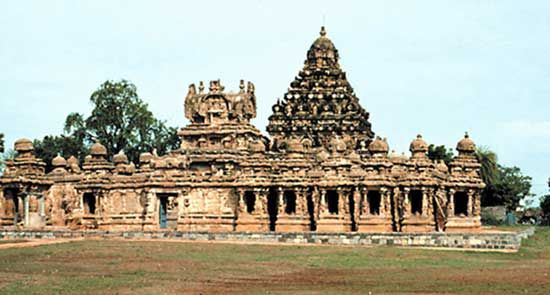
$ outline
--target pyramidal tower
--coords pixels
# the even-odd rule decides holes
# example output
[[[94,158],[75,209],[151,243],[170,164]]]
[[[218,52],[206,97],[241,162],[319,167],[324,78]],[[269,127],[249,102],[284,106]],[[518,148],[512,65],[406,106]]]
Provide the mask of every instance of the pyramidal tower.
[[[313,147],[323,147],[328,149],[331,140],[335,137],[342,137],[347,143],[349,148],[355,149],[361,146],[368,146],[374,136],[369,120],[369,113],[359,104],[359,100],[347,79],[346,74],[339,65],[339,54],[333,42],[328,38],[324,27],[322,27],[319,36],[313,43],[307,53],[303,68],[291,83],[286,94],[272,107],[273,113],[269,118],[267,130],[273,139],[273,149],[283,149],[289,139],[308,142]]]

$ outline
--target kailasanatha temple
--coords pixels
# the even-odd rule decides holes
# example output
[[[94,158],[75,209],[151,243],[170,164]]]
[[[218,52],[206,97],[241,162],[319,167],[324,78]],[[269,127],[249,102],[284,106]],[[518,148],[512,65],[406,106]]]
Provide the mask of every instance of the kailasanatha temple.
[[[339,63],[339,52],[323,29],[308,51],[304,64],[282,98],[274,102],[267,129],[268,137],[249,122],[256,116],[257,105],[254,84],[242,81],[230,92],[219,80],[190,85],[184,103],[184,112],[189,124],[179,130],[180,148],[160,157],[154,152],[140,154],[139,163],[130,163],[123,150],[111,156],[100,142],[94,143],[82,164],[74,156],[67,159],[59,156],[53,159],[53,171],[45,174],[45,163],[34,155],[32,141],[23,138],[15,142],[16,158],[8,160],[0,182],[0,228],[13,229],[142,231],[261,232],[399,232],[474,231],[480,229],[480,194],[484,184],[480,176],[480,165],[475,155],[475,144],[466,134],[456,145],[457,155],[448,165],[441,161],[432,161],[427,157],[428,145],[421,135],[411,135],[410,156],[391,152],[386,140],[375,136],[369,121],[369,114],[362,106]]]

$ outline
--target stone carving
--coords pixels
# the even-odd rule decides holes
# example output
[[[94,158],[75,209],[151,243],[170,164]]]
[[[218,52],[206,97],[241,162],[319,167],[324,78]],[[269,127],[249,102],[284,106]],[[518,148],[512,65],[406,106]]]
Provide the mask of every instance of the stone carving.
[[[480,193],[484,186],[479,173],[480,165],[475,156],[475,142],[466,134],[457,145],[458,155],[448,165],[430,160],[426,155],[428,144],[420,135],[410,143],[411,157],[390,150],[387,139],[374,136],[367,111],[362,107],[339,63],[339,52],[322,28],[321,35],[309,48],[303,68],[291,83],[283,98],[274,104],[267,128],[269,139],[249,122],[256,117],[257,102],[254,84],[241,80],[236,92],[227,91],[219,80],[211,81],[206,90],[204,83],[189,86],[184,102],[184,113],[189,123],[178,132],[181,141],[180,148],[165,155],[158,155],[155,150],[140,154],[138,167],[129,161],[123,150],[111,156],[107,148],[98,142],[92,145],[82,165],[73,155],[66,160],[60,156],[52,160],[53,171],[46,174],[44,161],[35,157],[31,139],[21,139],[15,142],[16,158],[7,161],[4,173],[0,178],[0,227],[44,228],[49,229],[94,228],[106,230],[257,231],[392,231],[477,230],[480,226]],[[465,199],[468,212],[455,214],[455,203]],[[253,193],[254,199],[244,198],[244,192]],[[246,215],[247,202],[255,209]],[[38,223],[28,221],[39,213]],[[366,198],[369,191],[373,192],[371,201]]]

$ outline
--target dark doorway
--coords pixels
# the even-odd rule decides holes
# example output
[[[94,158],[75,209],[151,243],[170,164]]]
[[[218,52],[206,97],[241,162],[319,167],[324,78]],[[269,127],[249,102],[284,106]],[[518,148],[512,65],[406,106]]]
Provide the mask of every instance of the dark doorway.
[[[409,195],[410,199],[411,213],[415,215],[421,215],[422,213],[422,209],[423,203],[422,205],[423,194],[421,190],[411,190]]]
[[[381,196],[379,191],[374,190],[372,191],[368,191],[367,194],[367,200],[369,208],[369,214],[374,215],[379,215],[380,213]]]
[[[307,208],[310,221],[310,229],[311,231],[315,231],[316,230],[315,213],[315,207],[312,194],[311,192],[307,194]]]
[[[246,207],[246,212],[248,213],[252,213],[255,211],[255,207],[256,197],[253,191],[246,191],[244,195],[244,200]]]
[[[269,190],[268,199],[268,206],[269,222],[270,220],[269,225],[270,231],[275,231],[276,227],[276,223],[278,211],[278,193],[276,189],[273,188]]]
[[[15,224],[16,226],[19,221],[20,217],[19,211],[20,213],[19,206],[19,201],[17,197],[18,191],[15,189],[6,189],[4,192],[5,203],[7,208],[6,213],[10,212],[13,214],[14,222],[14,226]]]
[[[468,209],[467,211],[468,205],[468,197],[466,192],[462,191],[458,192],[456,192],[454,196],[454,215],[457,216],[467,216],[468,214]]]
[[[166,229],[167,227],[167,212],[168,196],[159,196],[159,225],[160,229]]]
[[[94,194],[92,193],[84,193],[83,197],[84,213],[87,214],[95,214],[96,210],[96,199]]]
[[[339,198],[339,197],[338,193],[334,190],[328,190],[326,194],[327,204],[328,210],[330,214],[338,214]]]
[[[285,213],[288,214],[295,214],[296,212],[296,193],[295,195],[294,191],[286,191],[284,192],[285,208]]]
[[[353,196],[353,192],[350,192],[350,193],[348,196],[349,211],[350,215],[351,223],[351,231],[357,231],[356,221],[355,210],[355,206],[359,204],[355,204],[355,201]]]

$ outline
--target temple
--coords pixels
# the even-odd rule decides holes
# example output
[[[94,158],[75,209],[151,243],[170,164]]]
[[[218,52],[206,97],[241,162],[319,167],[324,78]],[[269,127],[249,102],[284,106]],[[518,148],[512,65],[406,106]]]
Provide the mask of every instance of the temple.
[[[332,232],[397,232],[474,231],[480,229],[480,194],[484,184],[480,176],[480,165],[475,155],[475,143],[466,135],[456,145],[458,155],[447,165],[441,161],[434,162],[427,157],[428,145],[419,134],[410,143],[410,155],[390,153],[387,140],[375,136],[369,121],[369,114],[362,106],[339,63],[339,53],[323,28],[319,36],[310,47],[303,68],[291,83],[285,95],[273,105],[266,136],[249,122],[256,116],[257,103],[254,84],[241,81],[237,91],[226,91],[220,81],[190,85],[185,100],[185,116],[190,123],[178,132],[181,142],[181,147],[162,157],[153,152],[140,154],[139,163],[130,163],[123,151],[111,156],[100,142],[94,143],[82,165],[76,157],[66,159],[60,156],[52,159],[53,171],[45,173],[45,163],[34,155],[32,142],[26,138],[15,142],[16,158],[7,161],[4,173],[0,180],[0,229],[40,229],[134,231],[161,231]]]

